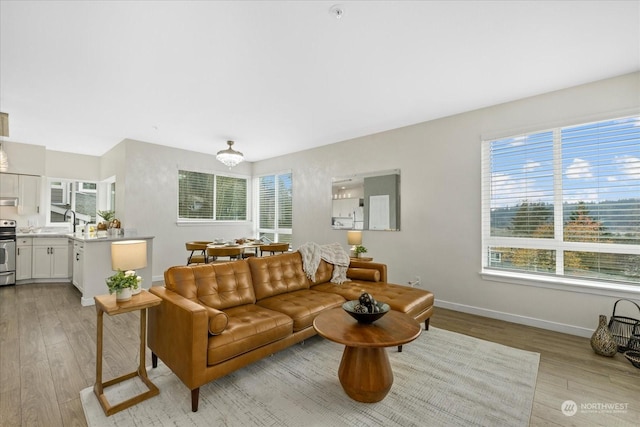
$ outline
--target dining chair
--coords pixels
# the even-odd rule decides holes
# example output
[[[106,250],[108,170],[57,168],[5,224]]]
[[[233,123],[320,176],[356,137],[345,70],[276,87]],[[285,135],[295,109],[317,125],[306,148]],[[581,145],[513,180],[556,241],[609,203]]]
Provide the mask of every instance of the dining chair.
[[[227,257],[231,260],[241,259],[243,254],[244,248],[240,247],[225,247],[227,246],[219,247],[213,247],[209,246],[206,250],[208,262],[214,262],[227,261],[225,260],[219,260],[220,257]]]
[[[206,250],[207,248],[207,244],[212,243],[209,241],[193,241],[185,243],[187,251],[190,251],[187,262],[187,265],[191,264],[202,263],[207,263],[207,255]]]
[[[289,250],[289,243],[270,243],[272,244],[262,245],[260,247],[260,255],[263,256],[264,252],[268,252],[270,254],[268,255],[273,255],[277,253],[281,253],[286,252]]]

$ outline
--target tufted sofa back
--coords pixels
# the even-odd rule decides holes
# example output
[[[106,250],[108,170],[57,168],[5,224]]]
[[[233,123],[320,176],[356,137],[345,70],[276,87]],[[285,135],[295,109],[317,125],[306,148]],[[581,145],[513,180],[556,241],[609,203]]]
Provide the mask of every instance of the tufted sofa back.
[[[313,285],[328,282],[330,282],[332,277],[334,268],[333,264],[331,264],[322,259],[321,259],[315,274],[315,280],[313,281]]]
[[[252,257],[248,259],[251,272],[256,299],[259,300],[284,293],[302,289],[308,289],[310,284],[302,268],[302,260],[300,252],[295,252],[265,257]]]
[[[186,298],[219,310],[241,305],[255,303],[256,300],[252,283],[251,272],[247,260],[226,263],[170,267],[164,274],[166,288],[175,292]]]

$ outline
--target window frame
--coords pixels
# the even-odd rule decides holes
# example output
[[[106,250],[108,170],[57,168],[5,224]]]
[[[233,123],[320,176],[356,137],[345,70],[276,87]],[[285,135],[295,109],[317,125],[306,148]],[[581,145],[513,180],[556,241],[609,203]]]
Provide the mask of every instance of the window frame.
[[[176,223],[178,226],[201,225],[224,224],[238,224],[251,222],[251,214],[252,210],[251,199],[251,177],[243,174],[223,173],[216,171],[206,170],[202,170],[191,168],[178,168],[176,178]],[[213,190],[212,194],[213,208],[213,214],[214,218],[180,218],[180,186],[179,181],[181,172],[191,172],[211,175],[213,178]],[[221,220],[215,219],[216,213],[217,191],[217,176],[224,177],[235,178],[244,180],[246,185],[246,190],[245,211],[246,219],[231,220],[227,219]]]
[[[55,188],[61,189],[65,197],[68,190],[71,194],[69,202],[70,207],[76,214],[76,220],[82,225],[90,223],[98,219],[97,211],[100,210],[100,198],[102,194],[101,183],[97,181],[79,179],[61,178],[56,178],[48,177],[46,181],[46,195],[45,199],[46,207],[45,222],[47,227],[57,227],[69,224],[69,221],[53,222],[51,216],[52,209],[51,190]],[[76,200],[77,192],[96,193],[96,211],[87,221],[86,215],[77,213]],[[88,183],[95,184],[96,189],[84,189],[83,183]],[[63,184],[59,186],[53,186],[58,182]]]
[[[567,123],[555,123],[545,129],[541,126],[534,129],[496,133],[491,135],[482,135],[481,140],[481,267],[480,274],[483,279],[514,284],[601,295],[608,295],[620,297],[637,297],[640,293],[640,284],[606,279],[564,275],[564,251],[577,251],[619,254],[640,255],[640,244],[603,243],[564,241],[563,165],[561,133],[562,129],[594,123],[611,121],[640,116],[640,110],[630,110],[602,117],[592,117]],[[490,150],[492,141],[523,135],[536,134],[553,130],[553,173],[554,177],[553,192],[553,216],[554,238],[508,237],[491,236],[491,186],[492,176]],[[512,247],[527,249],[544,249],[556,251],[556,271],[552,273],[537,273],[523,270],[496,269],[491,267],[491,248]]]

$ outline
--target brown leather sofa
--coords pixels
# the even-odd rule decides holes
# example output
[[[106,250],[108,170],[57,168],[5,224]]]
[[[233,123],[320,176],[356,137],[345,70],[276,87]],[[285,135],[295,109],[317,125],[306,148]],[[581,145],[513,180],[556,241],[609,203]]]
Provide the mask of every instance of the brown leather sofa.
[[[269,257],[255,257],[226,263],[170,267],[165,273],[165,286],[152,286],[149,291],[162,299],[161,304],[149,309],[148,328],[148,345],[152,352],[152,364],[155,368],[159,357],[191,391],[192,411],[197,412],[200,386],[316,334],[312,324],[315,317],[324,310],[339,307],[347,300],[356,299],[365,290],[380,301],[388,303],[392,309],[406,313],[428,326],[433,310],[434,294],[424,290],[387,283],[386,264],[352,261],[346,275],[352,280],[339,285],[330,282],[334,266],[321,260],[314,282],[309,280],[303,271],[302,260],[298,251]]]

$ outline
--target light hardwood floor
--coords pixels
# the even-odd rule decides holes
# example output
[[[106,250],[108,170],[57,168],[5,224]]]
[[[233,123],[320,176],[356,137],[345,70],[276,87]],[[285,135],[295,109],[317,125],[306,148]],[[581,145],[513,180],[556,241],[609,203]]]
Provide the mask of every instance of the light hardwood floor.
[[[95,378],[96,330],[95,307],[80,307],[79,292],[70,284],[31,284],[0,288],[0,426],[85,426],[86,422],[79,398],[79,390],[94,384]],[[541,357],[531,422],[531,426],[597,426],[640,426],[640,369],[635,368],[619,353],[613,359],[594,355],[588,339],[437,308],[430,324],[435,327],[462,333],[513,347],[540,353]],[[104,378],[109,379],[134,370],[138,362],[138,332],[139,316],[136,312],[111,317],[104,315]],[[569,399],[578,404],[578,413],[570,418],[561,413],[561,404]],[[618,413],[607,413],[597,407],[606,404],[619,404],[627,408]],[[593,413],[580,408],[580,404],[589,404]],[[147,360],[150,364],[150,355],[148,351]]]

